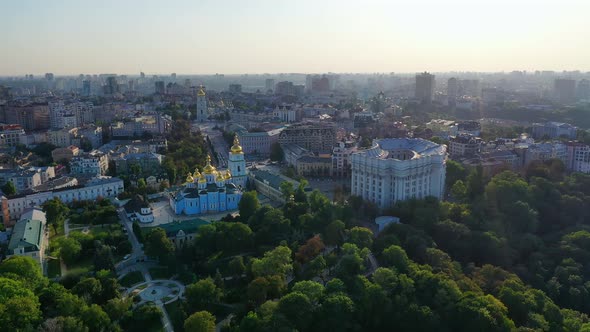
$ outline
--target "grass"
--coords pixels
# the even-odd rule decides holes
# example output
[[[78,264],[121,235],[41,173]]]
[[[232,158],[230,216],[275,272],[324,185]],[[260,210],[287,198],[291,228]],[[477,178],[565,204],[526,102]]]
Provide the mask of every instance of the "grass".
[[[167,279],[171,278],[172,274],[168,271],[168,268],[164,267],[152,267],[154,268],[149,268],[149,272],[153,280],[154,279]]]
[[[48,259],[47,262],[47,277],[49,278],[60,277],[61,275],[61,270],[60,261],[57,259]]]
[[[141,272],[139,271],[132,271],[134,272],[130,272],[123,277],[119,282],[121,285],[128,288],[138,283],[145,281]]]
[[[86,258],[84,259],[79,261],[74,264],[69,265],[67,266],[68,274],[71,273],[82,273],[92,271],[94,268],[93,262],[92,258]]]
[[[163,305],[165,308],[168,314],[172,324],[175,331],[179,332],[183,332],[183,325],[186,318],[186,314],[183,310],[181,306],[181,301],[178,300],[171,303]]]

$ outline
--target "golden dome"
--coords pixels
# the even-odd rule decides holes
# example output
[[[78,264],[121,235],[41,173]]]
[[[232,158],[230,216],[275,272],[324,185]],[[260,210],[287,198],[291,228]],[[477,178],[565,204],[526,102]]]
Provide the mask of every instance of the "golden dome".
[[[194,181],[194,179],[190,172],[189,172],[186,178],[186,183],[193,183]]]
[[[235,135],[233,143],[233,145],[231,148],[231,152],[234,154],[238,154],[243,153],[242,148],[239,144],[238,136],[236,135]]]
[[[206,183],[206,179],[204,175],[202,174],[201,174],[198,180],[199,183]]]
[[[204,173],[207,174],[212,174],[217,171],[215,167],[211,165],[211,158],[208,154],[206,160],[206,165],[203,170]]]
[[[195,168],[195,170],[193,174],[193,178],[197,179],[200,178],[201,175],[198,169],[199,168]]]
[[[197,91],[197,96],[204,96],[206,95],[202,85],[201,85],[198,92]]]
[[[224,181],[225,179],[222,172],[218,172],[217,174],[216,181]]]
[[[231,179],[232,176],[230,171],[229,169],[226,171],[225,178],[227,180]]]

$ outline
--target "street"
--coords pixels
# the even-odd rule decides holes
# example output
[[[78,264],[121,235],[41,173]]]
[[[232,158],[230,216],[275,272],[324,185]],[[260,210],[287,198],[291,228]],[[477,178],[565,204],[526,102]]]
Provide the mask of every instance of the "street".
[[[198,127],[204,136],[207,136],[211,142],[212,146],[217,158],[218,162],[217,167],[222,168],[227,168],[227,157],[229,154],[229,148],[227,144],[224,139],[221,131],[213,128],[217,124],[213,123],[199,123],[201,124],[194,123],[192,127]]]

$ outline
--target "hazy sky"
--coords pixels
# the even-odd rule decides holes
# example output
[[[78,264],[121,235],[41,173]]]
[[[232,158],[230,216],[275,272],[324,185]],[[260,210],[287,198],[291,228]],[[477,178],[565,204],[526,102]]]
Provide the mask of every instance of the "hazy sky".
[[[523,0],[418,1],[324,0],[249,0],[231,1],[185,0],[100,0],[0,0],[0,75],[53,72],[57,74],[118,73],[136,74],[140,72],[167,74],[172,72],[189,74],[226,73],[339,72],[490,71],[547,69],[552,70],[590,70],[590,0],[527,1]]]

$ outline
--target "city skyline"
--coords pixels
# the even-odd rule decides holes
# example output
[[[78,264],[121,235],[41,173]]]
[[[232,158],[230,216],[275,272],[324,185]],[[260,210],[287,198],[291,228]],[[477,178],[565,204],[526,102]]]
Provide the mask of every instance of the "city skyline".
[[[414,73],[426,70],[434,73],[455,71],[494,72],[518,70],[590,70],[590,49],[582,32],[590,29],[590,23],[584,16],[590,5],[582,1],[481,1],[477,3],[462,1],[436,2],[432,1],[402,2],[372,1],[361,4],[350,1],[334,1],[285,3],[278,6],[272,1],[256,1],[245,3],[234,1],[217,2],[209,1],[198,2],[180,1],[165,5],[155,1],[103,1],[99,6],[69,0],[49,3],[32,0],[0,4],[0,43],[3,47],[0,76],[16,76],[49,72],[62,75],[113,73],[184,74],[190,75],[264,73],[299,73],[332,72],[355,73],[392,72]]]

